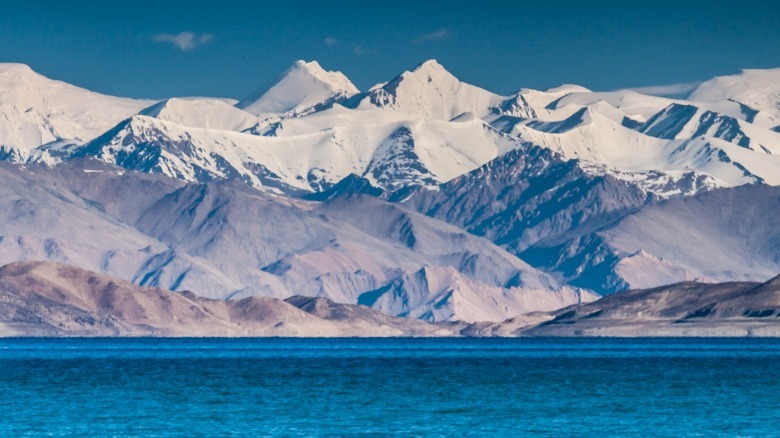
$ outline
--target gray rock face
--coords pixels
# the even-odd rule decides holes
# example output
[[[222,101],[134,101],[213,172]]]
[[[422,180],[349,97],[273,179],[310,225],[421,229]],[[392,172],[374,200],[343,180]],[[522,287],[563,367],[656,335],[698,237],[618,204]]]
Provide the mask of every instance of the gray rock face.
[[[637,187],[609,176],[594,176],[583,171],[576,161],[565,161],[548,150],[531,145],[508,153],[474,171],[442,185],[438,191],[419,190],[403,202],[414,209],[462,227],[475,234],[483,236],[515,253],[520,252],[542,239],[561,234],[585,223],[617,212],[629,210],[645,204],[651,197]]]
[[[650,136],[665,139],[674,139],[693,118],[698,110],[696,106],[680,104],[675,103],[668,106],[656,114],[638,128],[639,131]]]
[[[566,284],[607,294],[631,288],[643,288],[696,279],[711,281],[757,280],[780,272],[779,242],[780,218],[773,212],[780,211],[777,187],[758,184],[714,190],[696,195],[662,200],[648,194],[639,187],[606,175],[593,175],[583,170],[576,161],[563,161],[549,151],[529,145],[524,149],[511,152],[470,173],[444,184],[436,191],[417,189],[405,194],[402,201],[407,206],[485,237],[542,271],[548,272]]]
[[[573,285],[605,293],[625,288],[625,282],[610,270],[618,258],[609,248],[596,238],[582,238],[587,230],[597,230],[640,208],[655,198],[638,187],[606,175],[593,175],[584,171],[576,161],[564,161],[548,150],[529,145],[525,149],[513,151],[474,171],[445,184],[437,191],[418,190],[404,200],[404,204],[421,212],[457,225],[475,234],[483,236],[535,266],[549,270]]]
[[[435,178],[420,159],[415,150],[415,139],[409,127],[401,127],[393,132],[388,138],[379,145],[370,164],[364,173],[371,176],[378,185],[390,191],[402,189],[408,186],[416,185],[435,186],[437,182]]]
[[[420,321],[391,317],[365,307],[336,304],[323,298],[313,299],[315,304],[297,297],[288,302],[266,297],[255,297],[226,301],[205,299],[189,292],[177,293],[155,288],[140,287],[126,281],[52,262],[22,262],[0,267],[0,336],[317,336],[452,336],[450,331]]]

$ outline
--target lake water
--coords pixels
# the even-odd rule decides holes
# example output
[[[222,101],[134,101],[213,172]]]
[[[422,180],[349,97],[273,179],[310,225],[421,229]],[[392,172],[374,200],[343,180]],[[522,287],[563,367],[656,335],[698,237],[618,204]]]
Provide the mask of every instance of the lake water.
[[[269,339],[250,340],[96,339],[0,339],[0,436],[40,435],[101,436],[153,435],[158,436],[287,436],[389,434],[428,436],[476,435],[505,436],[780,436],[780,340],[724,340],[476,339],[305,340]]]

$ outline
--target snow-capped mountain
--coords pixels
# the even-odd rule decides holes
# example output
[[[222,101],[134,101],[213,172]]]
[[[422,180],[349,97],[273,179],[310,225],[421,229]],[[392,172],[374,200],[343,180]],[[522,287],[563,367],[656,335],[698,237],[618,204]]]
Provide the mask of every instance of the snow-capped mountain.
[[[748,69],[734,75],[716,77],[699,85],[687,98],[694,102],[719,102],[728,101],[737,102],[745,106],[756,124],[768,128],[780,128],[780,68],[763,70],[755,69]]]
[[[155,103],[102,96],[41,77],[25,67],[5,65],[0,71],[0,159],[27,164],[2,166],[4,214],[0,219],[0,263],[42,257],[172,290],[190,289],[208,297],[222,299],[261,295],[283,298],[299,294],[324,296],[338,302],[368,305],[389,313],[435,320],[499,321],[531,310],[550,310],[606,293],[688,279],[759,281],[780,267],[780,260],[770,246],[776,242],[777,216],[760,210],[775,205],[771,186],[780,186],[780,134],[777,121],[776,71],[752,71],[703,83],[688,99],[667,99],[625,90],[598,93],[573,84],[542,91],[526,89],[505,97],[462,82],[435,61],[428,61],[362,93],[342,73],[325,71],[317,62],[297,62],[274,81],[241,101],[212,98],[174,98]],[[709,264],[709,252],[731,252]],[[761,217],[761,226],[739,214]],[[737,246],[747,241],[755,251]]]
[[[360,92],[342,72],[333,72],[324,70],[317,61],[307,62],[298,60],[274,81],[260,88],[236,104],[237,107],[257,116],[283,114],[291,116],[298,116],[319,110],[343,101]]]
[[[429,61],[361,94],[341,73],[327,72],[315,63],[297,62],[276,81],[237,105],[253,113],[233,108],[221,100],[169,100],[153,106],[74,153],[78,156],[89,155],[135,170],[156,172],[194,182],[237,176],[254,187],[293,192],[315,192],[326,190],[353,173],[390,192],[417,185],[432,187],[469,172],[528,141],[548,148],[567,158],[581,160],[584,168],[595,174],[608,174],[635,184],[652,193],[665,197],[754,182],[780,184],[778,155],[780,134],[755,123],[757,112],[734,100],[696,103],[643,95],[632,91],[597,93],[571,84],[542,92],[524,89],[512,96],[501,96],[460,81],[436,61]],[[674,183],[698,180],[699,185],[682,190]]]
[[[780,184],[780,174],[774,171],[780,164],[780,155],[773,154],[780,139],[779,134],[751,126],[744,129],[756,135],[748,137],[735,119],[692,107],[689,115],[674,108],[667,108],[643,124],[632,129],[619,121],[625,116],[609,117],[615,109],[602,101],[589,106],[584,106],[561,121],[528,121],[515,126],[512,132],[524,139],[547,147],[569,158],[575,158],[615,170],[632,171],[660,170],[672,175],[684,172],[696,172],[712,176],[720,186],[734,186],[752,182],[766,182],[770,184]],[[698,111],[702,112],[701,117],[695,117]]]
[[[778,133],[752,123],[754,116],[743,104],[732,101],[699,104],[643,95],[630,91],[603,93],[577,91],[558,97],[540,98],[541,92],[520,91],[527,93],[541,103],[549,102],[542,108],[535,109],[536,118],[519,118],[499,115],[488,119],[492,124],[503,131],[549,148],[565,156],[608,168],[614,176],[621,178],[621,172],[661,171],[673,177],[692,172],[707,175],[714,179],[704,189],[719,186],[734,186],[751,182],[780,183],[777,171]],[[646,188],[653,192],[652,184],[645,184]],[[635,181],[641,184],[643,180],[630,177]]]
[[[469,113],[482,117],[488,113],[490,109],[499,105],[505,98],[469,84],[460,81],[435,60],[430,60],[421,64],[411,71],[404,72],[385,84],[377,85],[366,93],[356,96],[344,105],[354,108],[363,109],[375,107],[401,112],[419,119],[448,120]]]
[[[780,183],[777,154],[780,134],[757,122],[759,111],[731,98],[698,103],[646,96],[630,91],[596,93],[572,84],[545,91],[524,89],[512,96],[501,96],[462,82],[433,60],[361,94],[342,73],[326,71],[315,62],[298,61],[271,84],[232,107],[232,102],[219,99],[170,99],[147,108],[82,147],[72,146],[63,151],[56,143],[22,155],[6,152],[7,159],[56,161],[64,157],[89,155],[136,170],[160,173],[192,182],[237,177],[257,188],[306,192],[326,190],[350,174],[360,175],[378,187],[393,191],[416,185],[432,187],[475,169],[528,141],[544,146],[568,158],[581,159],[583,167],[596,174],[608,174],[641,186],[646,191],[666,196],[752,182]],[[699,180],[703,183],[687,192],[669,186],[671,182]],[[28,148],[33,142],[16,140]]]
[[[136,113],[153,102],[149,101],[118,98],[95,93],[63,82],[49,79],[35,72],[26,65],[18,64],[0,64],[0,158],[17,161],[26,161],[36,147],[60,141],[80,143],[92,139],[109,129],[120,121]]]
[[[498,132],[477,118],[460,118],[454,121],[387,119],[380,114],[366,115],[339,107],[305,118],[279,122],[274,136],[259,136],[248,133],[223,130],[185,127],[180,124],[145,115],[134,116],[76,151],[75,156],[94,156],[104,161],[134,170],[163,174],[192,182],[237,177],[255,187],[314,192],[326,189],[351,174],[362,175],[376,185],[392,190],[409,185],[422,185],[431,187],[460,175],[516,147],[520,140]],[[329,128],[318,129],[322,124]]]

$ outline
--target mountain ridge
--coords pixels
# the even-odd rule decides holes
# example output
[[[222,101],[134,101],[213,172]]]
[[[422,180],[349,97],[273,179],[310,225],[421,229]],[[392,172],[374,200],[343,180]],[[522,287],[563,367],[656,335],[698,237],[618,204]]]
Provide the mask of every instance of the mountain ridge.
[[[232,301],[208,300],[187,291],[177,293],[155,288],[140,287],[126,281],[52,262],[19,262],[0,267],[0,336],[118,336],[219,337],[293,336],[322,337],[453,336],[452,332],[420,321],[391,317],[363,307],[336,304],[320,297],[318,308],[311,308],[293,298],[287,301],[261,297],[255,297]],[[322,311],[323,307],[333,309],[327,313]]]
[[[361,93],[342,73],[325,71],[317,62],[297,62],[276,80],[240,102],[214,98],[173,98],[154,103],[107,97],[51,81],[19,66],[7,69],[11,78],[0,78],[0,102],[18,102],[0,109],[0,151],[1,167],[0,261],[51,259],[118,276],[142,285],[195,290],[207,298],[322,296],[342,304],[364,303],[391,314],[440,321],[494,322],[577,303],[630,288],[647,288],[681,280],[754,281],[780,270],[780,258],[773,249],[780,224],[773,210],[780,181],[780,139],[772,110],[775,71],[750,72],[702,85],[691,100],[655,97],[627,90],[596,92],[571,84],[543,91],[526,89],[505,97],[461,81],[433,59]],[[36,104],[20,112],[26,101]]]

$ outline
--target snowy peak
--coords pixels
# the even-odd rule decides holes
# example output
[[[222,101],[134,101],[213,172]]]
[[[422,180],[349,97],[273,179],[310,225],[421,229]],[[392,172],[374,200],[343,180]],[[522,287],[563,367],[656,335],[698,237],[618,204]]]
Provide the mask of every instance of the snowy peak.
[[[471,112],[481,117],[488,113],[490,109],[499,105],[505,98],[460,81],[435,60],[430,60],[418,65],[415,69],[403,73],[384,85],[375,87],[351,106],[365,108],[376,107],[404,112],[416,117],[439,120],[450,120],[464,113]]]
[[[14,107],[20,111],[28,111],[33,110],[45,115],[78,115],[70,113],[89,113],[80,115],[86,118],[100,119],[108,117],[120,111],[126,112],[132,108],[136,112],[145,106],[151,105],[152,101],[130,99],[107,96],[74,86],[64,82],[50,79],[37,73],[28,66],[23,64],[8,63],[4,64],[0,63],[0,105]],[[102,105],[87,112],[91,105]]]
[[[502,102],[499,107],[495,108],[494,112],[498,114],[523,119],[534,119],[538,117],[537,112],[524,96],[519,93]]]
[[[0,63],[0,78],[5,79],[9,77],[16,77],[18,78],[26,76],[42,76],[35,72],[32,68],[25,64],[15,63]]]
[[[455,82],[459,82],[459,80],[453,75],[442,65],[437,60],[432,59],[424,62],[415,67],[412,71],[405,72],[399,76],[410,80],[424,80],[438,82],[438,83]]]
[[[447,86],[456,87],[460,84],[459,80],[443,66],[435,60],[431,59],[424,62],[418,65],[410,71],[405,71],[390,81],[379,88],[390,89],[398,88],[401,83],[416,85],[430,84],[441,87]]]
[[[80,142],[88,140],[109,129],[117,123],[154,102],[150,101],[117,98],[96,93],[59,81],[49,79],[33,71],[29,66],[21,64],[0,64],[0,148],[17,151],[17,155],[24,158],[35,148],[44,144],[62,140]]]
[[[765,111],[775,116],[780,116],[780,68],[773,69],[746,69],[735,75],[717,77],[702,83],[689,95],[688,100],[699,102],[714,102],[726,100],[734,100],[757,110]]]
[[[780,147],[780,125],[767,110],[730,100],[746,90],[774,101],[772,79],[780,70],[746,71],[736,76],[713,79],[713,93],[705,93],[706,83],[696,91],[716,100],[704,103],[653,97],[630,91],[594,92],[572,84],[545,91],[524,89],[511,96],[501,96],[460,81],[437,61],[431,59],[362,94],[342,73],[325,71],[317,62],[297,61],[276,80],[236,106],[227,99],[171,99],[155,104],[105,96],[40,76],[23,64],[0,64],[0,160],[58,162],[86,143],[89,147],[79,151],[132,169],[157,172],[191,181],[241,177],[255,187],[294,187],[305,192],[326,190],[352,173],[385,190],[394,191],[417,185],[433,187],[476,168],[528,140],[574,159],[582,159],[591,170],[618,175],[628,181],[657,179],[641,172],[699,172],[720,180],[719,185],[734,185],[752,181],[776,182]],[[128,129],[111,129],[135,114]]]
[[[290,113],[294,115],[300,115],[321,109],[344,100],[358,93],[357,87],[341,72],[324,70],[317,61],[306,62],[299,60],[268,85],[262,87],[238,103],[237,107],[255,115],[268,114],[281,114]]]
[[[46,84],[47,83],[59,83],[65,85],[64,83],[51,80],[39,74],[26,64],[10,63],[0,63],[0,88],[3,92],[0,96],[0,103],[8,103],[10,98],[17,98],[20,93],[14,91],[14,87],[21,87],[27,89]]]

